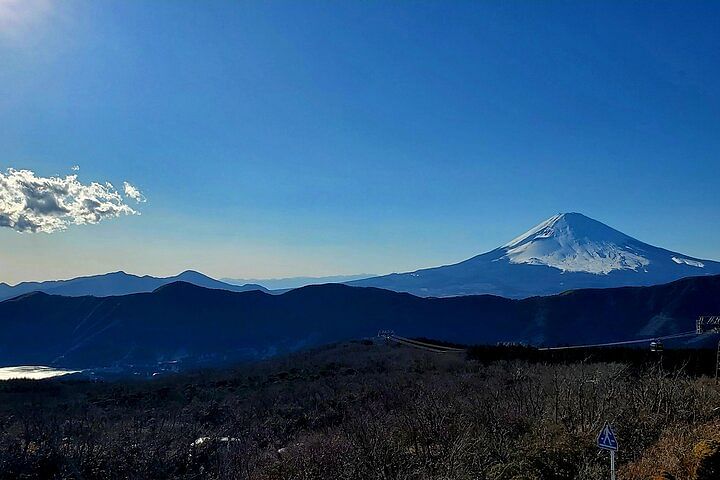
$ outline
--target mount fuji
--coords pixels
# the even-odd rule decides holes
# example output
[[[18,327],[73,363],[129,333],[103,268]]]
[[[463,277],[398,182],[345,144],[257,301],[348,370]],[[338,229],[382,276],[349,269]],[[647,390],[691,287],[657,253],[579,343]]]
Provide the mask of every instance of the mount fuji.
[[[579,213],[563,213],[551,217],[503,246],[456,264],[382,276],[350,282],[347,285],[376,287],[423,296],[450,296],[480,294],[490,294],[513,298],[555,294],[578,288],[607,288],[625,286],[646,286],[666,283],[685,277],[720,274],[720,262],[703,260],[650,245],[633,238],[600,222]]]

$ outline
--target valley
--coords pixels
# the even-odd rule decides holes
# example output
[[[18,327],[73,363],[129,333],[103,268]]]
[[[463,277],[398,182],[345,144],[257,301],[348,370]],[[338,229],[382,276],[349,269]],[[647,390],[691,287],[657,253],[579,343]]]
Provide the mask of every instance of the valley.
[[[467,355],[441,355],[379,340],[344,342],[229,368],[193,371],[163,378],[95,383],[67,376],[41,382],[22,380],[0,382],[0,478],[149,478],[270,480],[343,478],[348,480],[421,478],[430,480],[531,478],[600,480],[607,478],[607,456],[597,450],[594,439],[606,420],[614,425],[620,444],[619,476],[624,480],[656,478],[709,480],[715,477],[702,473],[717,463],[719,452],[704,447],[720,440],[717,408],[720,403],[720,389],[705,376],[713,372],[715,350],[667,350],[664,360],[649,351],[614,349],[551,354],[508,347],[472,348]]]
[[[152,292],[110,297],[66,297],[36,292],[0,302],[0,321],[4,334],[0,339],[0,365],[45,365],[70,368],[119,368],[142,365],[151,372],[160,364],[200,365],[227,364],[261,359],[325,344],[375,336],[379,330],[390,329],[406,337],[425,337],[466,344],[519,343],[536,346],[584,344],[643,339],[694,331],[696,318],[720,312],[720,276],[692,277],[657,286],[576,290],[557,295],[516,300],[486,295],[440,298],[426,298],[379,289],[335,284],[308,286],[275,296],[261,291],[236,292],[205,288],[183,282],[170,283]],[[674,344],[695,347],[706,345],[707,337],[679,338]]]

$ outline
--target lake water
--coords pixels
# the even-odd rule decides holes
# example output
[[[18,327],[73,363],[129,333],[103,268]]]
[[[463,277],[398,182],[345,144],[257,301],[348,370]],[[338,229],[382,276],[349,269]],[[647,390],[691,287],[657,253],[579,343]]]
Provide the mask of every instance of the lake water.
[[[67,370],[44,366],[13,366],[11,367],[0,367],[0,380],[21,379],[30,379],[37,380],[55,377],[80,372],[75,370]]]

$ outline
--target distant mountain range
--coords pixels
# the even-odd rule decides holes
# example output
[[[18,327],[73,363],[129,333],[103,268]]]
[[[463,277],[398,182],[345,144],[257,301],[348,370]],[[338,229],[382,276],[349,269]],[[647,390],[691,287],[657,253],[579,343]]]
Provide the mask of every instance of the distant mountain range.
[[[349,285],[375,287],[422,296],[446,296],[490,294],[513,298],[524,298],[539,295],[549,295],[580,288],[606,288],[630,285],[635,286],[656,285],[687,277],[720,274],[720,262],[704,260],[649,245],[579,213],[566,213],[553,216],[505,245],[456,264],[347,282]]]
[[[428,297],[438,297],[489,294],[513,298],[550,295],[573,289],[656,285],[687,277],[720,274],[720,262],[700,259],[646,244],[579,213],[566,213],[553,216],[505,245],[457,264],[381,276],[371,276],[366,274],[319,277],[297,277],[273,279],[230,279],[216,280],[197,272],[187,271],[173,277],[162,278],[132,275],[120,272],[57,281],[27,282],[12,286],[0,282],[0,300],[35,291],[68,296],[106,296],[150,292],[161,286],[178,281],[183,281],[204,287],[234,291],[262,290],[277,293],[308,285],[332,283],[343,283],[351,286],[374,287]]]
[[[463,343],[529,342],[533,344],[588,343],[649,337],[693,330],[696,316],[720,313],[720,276],[692,277],[661,286],[579,290],[553,296],[515,300],[488,295],[444,298],[425,298],[373,288],[355,288],[337,284],[304,287],[279,295],[271,295],[261,291],[235,292],[205,288],[183,282],[168,283],[152,292],[110,297],[66,297],[37,292],[0,302],[0,365],[49,365],[79,367],[139,364],[187,358],[223,359],[256,358],[313,345],[374,335],[379,329],[393,329],[404,336],[422,336]]]
[[[221,281],[234,285],[257,284],[271,290],[284,290],[303,287],[304,286],[331,283],[343,283],[355,280],[367,278],[376,276],[373,274],[357,274],[355,275],[340,275],[317,277],[308,277],[310,276],[266,279],[242,279],[222,278]]]
[[[102,297],[106,296],[125,295],[135,293],[150,292],[164,285],[179,281],[190,283],[202,287],[240,292],[254,290],[267,290],[259,285],[231,285],[211,278],[195,271],[186,271],[172,277],[161,278],[149,276],[138,276],[121,272],[117,272],[100,275],[81,277],[68,280],[64,280],[37,282],[26,282],[11,286],[0,282],[0,301],[20,295],[36,291],[65,296],[84,296],[89,295]]]

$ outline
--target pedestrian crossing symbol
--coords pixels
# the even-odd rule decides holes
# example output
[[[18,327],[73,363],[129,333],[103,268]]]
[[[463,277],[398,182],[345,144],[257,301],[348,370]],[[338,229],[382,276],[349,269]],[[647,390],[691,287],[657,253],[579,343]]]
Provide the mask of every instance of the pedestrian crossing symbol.
[[[608,450],[614,451],[618,450],[618,445],[616,437],[610,425],[605,424],[597,439],[597,444],[598,448]]]

